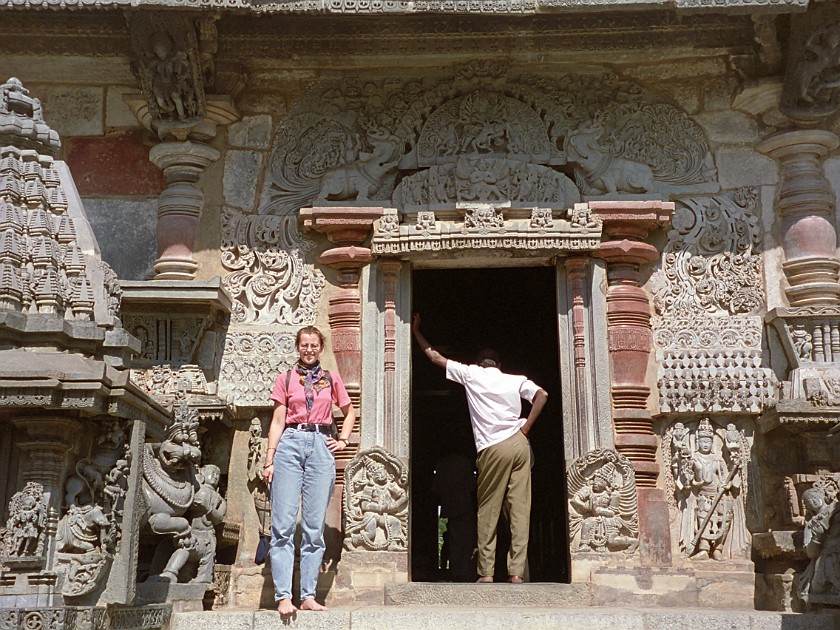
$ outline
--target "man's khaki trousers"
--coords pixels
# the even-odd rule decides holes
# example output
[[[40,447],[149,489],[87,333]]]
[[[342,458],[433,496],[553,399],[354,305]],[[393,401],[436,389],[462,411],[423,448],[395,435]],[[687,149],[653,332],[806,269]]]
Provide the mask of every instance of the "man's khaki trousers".
[[[531,454],[529,442],[520,430],[514,435],[500,443],[488,447],[480,452],[477,459],[478,477],[477,497],[478,501],[477,533],[478,555],[478,574],[483,577],[494,576],[497,529],[500,513],[504,506],[511,528],[511,543],[507,563],[509,576],[524,577],[527,558],[531,502]]]

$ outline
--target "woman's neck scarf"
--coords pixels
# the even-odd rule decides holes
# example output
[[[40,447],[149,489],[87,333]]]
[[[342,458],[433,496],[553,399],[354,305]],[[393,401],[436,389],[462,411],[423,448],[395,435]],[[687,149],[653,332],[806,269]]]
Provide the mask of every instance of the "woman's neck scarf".
[[[308,366],[298,361],[294,369],[300,378],[300,382],[304,387],[307,415],[310,413],[317,393],[329,386],[329,380],[325,371],[322,369],[319,360],[313,364]]]

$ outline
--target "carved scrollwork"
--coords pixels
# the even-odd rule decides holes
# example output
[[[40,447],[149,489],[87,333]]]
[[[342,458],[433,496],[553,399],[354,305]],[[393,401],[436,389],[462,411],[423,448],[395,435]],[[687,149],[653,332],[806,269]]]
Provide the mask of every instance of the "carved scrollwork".
[[[639,532],[637,493],[635,475],[632,465],[626,457],[610,449],[596,449],[587,453],[573,462],[568,473],[569,513],[569,524],[573,547],[578,552],[592,552],[603,553],[621,551],[632,553],[637,549]]]
[[[304,256],[313,246],[312,242],[300,236],[295,217],[259,216],[244,215],[226,208],[222,215],[222,264],[230,273],[223,278],[223,286],[234,300],[231,317],[234,323],[303,325],[314,323],[319,299],[326,283],[321,271],[307,267]]]
[[[761,225],[757,191],[750,189],[740,189],[729,194],[705,198],[688,198],[678,202],[667,244],[663,251],[662,268],[654,279],[654,306],[657,314],[670,316],[697,313],[748,314],[763,306],[765,299],[762,280],[763,265],[761,256],[763,232]]]

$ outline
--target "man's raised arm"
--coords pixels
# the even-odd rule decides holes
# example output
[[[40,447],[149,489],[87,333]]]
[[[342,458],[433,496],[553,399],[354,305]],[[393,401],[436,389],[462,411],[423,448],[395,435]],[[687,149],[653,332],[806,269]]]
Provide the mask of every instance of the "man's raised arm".
[[[415,313],[412,318],[411,329],[421,349],[431,362],[435,365],[445,369],[448,359],[442,355],[432,347],[420,331],[420,317],[419,313]]]

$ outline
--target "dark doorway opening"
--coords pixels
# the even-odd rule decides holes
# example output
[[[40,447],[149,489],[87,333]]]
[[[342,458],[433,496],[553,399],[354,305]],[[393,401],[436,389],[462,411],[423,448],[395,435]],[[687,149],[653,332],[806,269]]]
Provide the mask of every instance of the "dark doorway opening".
[[[534,455],[532,474],[532,509],[528,561],[530,582],[569,582],[569,565],[562,424],[556,301],[556,270],[552,267],[414,270],[412,300],[414,311],[421,314],[422,328],[430,343],[446,357],[471,364],[480,350],[489,346],[499,351],[504,372],[526,375],[549,392],[549,402],[529,435]],[[412,363],[411,472],[411,579],[416,582],[454,580],[440,556],[448,556],[448,537],[442,533],[447,521],[440,518],[441,490],[461,483],[442,462],[445,456],[453,454],[474,464],[475,451],[463,387],[446,380],[444,372],[430,363],[414,344]],[[500,526],[496,565],[496,581],[507,579],[505,556],[509,542]],[[436,466],[446,471],[435,476]],[[529,408],[523,401],[523,416]]]

